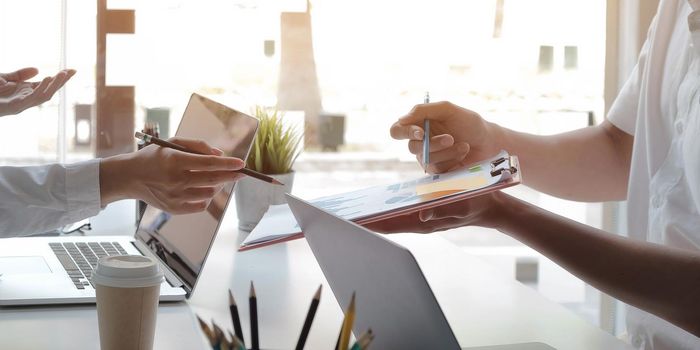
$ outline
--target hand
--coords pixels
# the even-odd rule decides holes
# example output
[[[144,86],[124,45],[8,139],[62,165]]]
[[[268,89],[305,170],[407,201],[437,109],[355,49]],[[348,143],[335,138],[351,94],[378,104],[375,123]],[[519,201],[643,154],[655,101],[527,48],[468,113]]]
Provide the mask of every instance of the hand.
[[[100,186],[102,206],[120,199],[132,198],[142,200],[149,204],[173,214],[181,214],[203,211],[212,199],[222,188],[226,182],[236,181],[244,175],[235,171],[244,168],[245,164],[241,159],[230,157],[223,157],[223,152],[202,141],[180,138],[173,138],[169,141],[208,155],[203,155],[183,152],[154,145],[150,145],[136,152],[103,159],[100,164]]]
[[[504,208],[508,208],[507,202],[513,198],[499,191],[473,198],[420,211],[415,213],[384,220],[366,225],[365,226],[371,230],[382,233],[403,233],[407,232],[424,233],[431,233],[460,227],[473,225],[492,228],[498,228],[501,221],[505,219]]]
[[[406,115],[393,124],[390,131],[393,138],[400,140],[407,139],[409,151],[416,156],[419,162],[429,173],[441,173],[470,164],[494,155],[500,150],[494,139],[494,130],[498,127],[486,122],[481,116],[474,112],[460,107],[448,102],[437,102],[417,105]],[[430,119],[430,165],[422,164],[423,152],[423,123],[425,119]]]
[[[24,68],[11,73],[0,73],[0,116],[11,115],[17,114],[27,109],[49,101],[58,90],[74,75],[76,71],[71,69],[63,70],[59,72],[53,77],[46,77],[40,82],[27,82],[27,80],[37,75],[39,71],[35,68]]]

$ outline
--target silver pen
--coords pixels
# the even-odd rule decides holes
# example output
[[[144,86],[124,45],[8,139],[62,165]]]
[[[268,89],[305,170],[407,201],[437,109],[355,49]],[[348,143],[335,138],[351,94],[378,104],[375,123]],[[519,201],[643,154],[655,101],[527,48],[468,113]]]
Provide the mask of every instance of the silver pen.
[[[424,122],[424,126],[423,149],[423,162],[425,171],[427,174],[427,169],[430,159],[429,155],[430,151],[430,122],[427,116]],[[424,99],[424,103],[426,104],[430,102],[429,92],[426,92]]]

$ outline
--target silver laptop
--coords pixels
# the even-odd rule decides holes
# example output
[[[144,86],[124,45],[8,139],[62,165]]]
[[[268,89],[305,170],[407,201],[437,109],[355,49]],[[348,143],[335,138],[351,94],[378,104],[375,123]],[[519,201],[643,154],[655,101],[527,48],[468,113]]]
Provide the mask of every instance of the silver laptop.
[[[95,293],[90,280],[91,272],[100,257],[109,255],[132,254],[146,255],[156,258],[165,272],[166,280],[161,287],[161,301],[183,300],[192,293],[224,214],[233,189],[233,183],[229,183],[214,198],[204,212],[181,215],[173,215],[150,206],[147,207],[133,237],[126,236],[40,237],[0,239],[0,305],[19,305],[85,303],[95,303]],[[246,159],[258,128],[257,119],[193,93],[185,110],[176,135],[181,137],[201,139],[222,150],[227,155]]]
[[[376,336],[371,348],[384,349],[460,349],[459,344],[430,287],[414,257],[408,249],[360,226],[329,213],[291,195],[287,195],[288,203],[341,308],[349,304],[352,293],[356,291],[356,314],[353,330],[356,336],[370,327]],[[523,343],[473,348],[469,349],[498,350],[508,349],[531,350],[554,349],[543,343]],[[357,252],[362,252],[362,258],[358,259]]]

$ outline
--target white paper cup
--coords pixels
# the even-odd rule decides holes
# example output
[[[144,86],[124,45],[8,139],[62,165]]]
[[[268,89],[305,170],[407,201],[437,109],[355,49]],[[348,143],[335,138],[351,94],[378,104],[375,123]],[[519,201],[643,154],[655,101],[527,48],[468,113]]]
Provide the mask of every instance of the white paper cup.
[[[122,350],[129,349],[148,350],[153,348],[153,344],[160,287],[163,280],[163,274],[158,263],[153,259],[148,257],[135,255],[111,256],[101,258],[92,274],[92,281],[96,290],[98,320],[101,350],[117,349]]]

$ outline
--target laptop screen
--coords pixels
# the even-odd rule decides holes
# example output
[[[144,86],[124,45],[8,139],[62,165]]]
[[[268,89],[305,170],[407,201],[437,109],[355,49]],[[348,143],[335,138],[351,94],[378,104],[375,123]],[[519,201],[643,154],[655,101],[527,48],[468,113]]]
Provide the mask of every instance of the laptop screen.
[[[216,195],[204,211],[196,213],[180,215],[173,215],[149,205],[144,212],[137,231],[137,238],[146,244],[150,250],[160,258],[183,282],[188,293],[193,289],[222,219],[235,183],[227,183],[221,191]],[[255,136],[258,124],[257,119],[210,100],[194,93],[185,110],[176,135],[182,137],[204,140],[214,147],[221,149],[226,155],[246,159]]]

